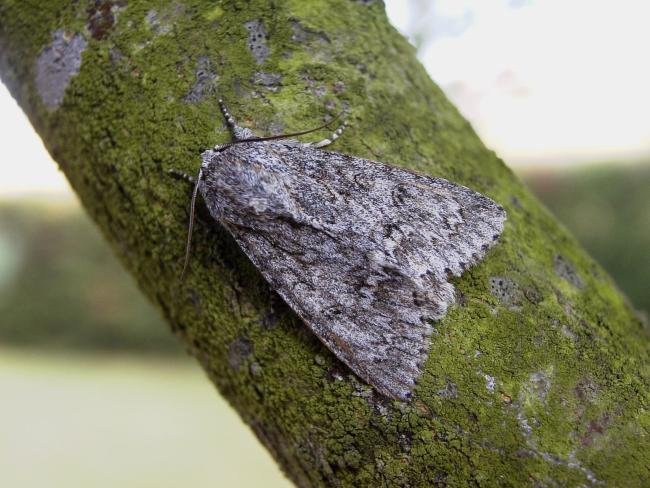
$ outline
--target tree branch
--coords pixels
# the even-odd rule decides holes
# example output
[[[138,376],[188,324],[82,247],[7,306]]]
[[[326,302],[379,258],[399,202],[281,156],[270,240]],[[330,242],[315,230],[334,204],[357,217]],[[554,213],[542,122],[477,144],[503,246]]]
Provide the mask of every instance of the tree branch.
[[[81,5],[77,2],[19,2],[0,0],[0,75],[29,117],[88,211],[143,290],[161,308],[176,333],[291,478],[300,486],[339,485],[351,486],[584,485],[641,486],[648,477],[648,344],[646,331],[603,270],[587,256],[492,152],[488,150],[415,60],[414,50],[388,23],[380,1],[327,1],[173,2],[102,0]],[[458,303],[440,323],[423,375],[410,403],[389,401],[355,378],[296,318],[276,296],[225,231],[202,211],[197,222],[191,269],[182,285],[178,280],[183,257],[190,189],[167,174],[171,168],[195,174],[201,150],[229,139],[220,116],[216,92],[228,101],[231,110],[242,123],[265,135],[308,128],[324,121],[326,116],[349,108],[352,125],[331,149],[404,166],[460,183],[487,195],[506,208],[509,218],[501,241],[482,263],[455,281]]]

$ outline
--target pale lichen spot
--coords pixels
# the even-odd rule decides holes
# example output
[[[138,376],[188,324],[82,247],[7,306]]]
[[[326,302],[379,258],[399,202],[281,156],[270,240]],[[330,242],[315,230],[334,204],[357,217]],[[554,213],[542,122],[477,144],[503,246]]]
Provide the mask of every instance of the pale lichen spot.
[[[207,97],[213,91],[215,79],[218,77],[212,69],[210,59],[206,56],[200,56],[197,61],[196,80],[184,98],[185,103],[196,103]]]
[[[456,399],[458,396],[458,389],[456,384],[448,380],[443,388],[438,390],[437,393],[440,397],[448,399]]]
[[[247,46],[253,57],[258,65],[263,64],[267,59],[270,53],[270,50],[267,43],[267,39],[268,37],[263,22],[258,19],[247,21],[244,25],[249,34],[248,39]]]
[[[510,309],[514,310],[518,310],[522,302],[522,293],[517,283],[512,279],[501,276],[492,276],[489,280],[491,294],[496,298],[504,305]]]
[[[177,18],[185,11],[185,7],[181,4],[175,3],[165,8],[159,12],[154,9],[149,10],[145,16],[145,23],[156,36],[164,35],[171,32]]]
[[[546,400],[552,385],[552,379],[553,368],[551,367],[544,371],[538,371],[530,374],[529,378],[523,389],[524,399],[531,400],[536,400],[544,403]]]
[[[145,19],[146,22],[150,27],[154,33],[158,35],[165,34],[170,31],[170,26],[160,22],[159,16],[157,11],[152,9],[146,14]]]
[[[293,20],[291,22],[292,33],[291,40],[298,43],[306,43],[316,41],[322,44],[331,42],[326,33],[322,31],[317,31],[304,26],[299,21]]]
[[[263,372],[263,370],[261,366],[258,362],[254,362],[250,365],[249,370],[252,376],[257,377],[261,376]]]
[[[251,78],[251,82],[256,85],[260,86],[272,92],[277,92],[280,88],[282,84],[282,75],[278,73],[271,73],[260,71],[256,71]]]
[[[576,341],[576,335],[569,327],[569,326],[563,323],[560,329],[562,334],[566,337],[572,341]]]
[[[523,434],[526,439],[530,439],[532,436],[533,430],[528,421],[528,420],[520,410],[518,413],[517,411],[517,419],[520,425]]]
[[[253,351],[253,344],[247,338],[241,337],[232,342],[229,347],[228,354],[228,362],[230,367],[235,371],[239,371]]]
[[[488,392],[493,393],[495,391],[496,383],[496,378],[490,375],[486,374],[482,375],[484,376],[486,383],[486,388]]]
[[[561,255],[556,255],[554,258],[554,269],[556,274],[574,286],[580,289],[584,287],[584,284],[581,278],[578,274],[573,264]]]
[[[35,82],[37,91],[44,105],[51,110],[57,109],[61,105],[67,88],[72,78],[79,73],[82,61],[82,54],[87,46],[87,42],[81,34],[66,33],[63,29],[58,29],[53,34],[51,43],[42,50],[36,60],[35,73],[36,71]]]

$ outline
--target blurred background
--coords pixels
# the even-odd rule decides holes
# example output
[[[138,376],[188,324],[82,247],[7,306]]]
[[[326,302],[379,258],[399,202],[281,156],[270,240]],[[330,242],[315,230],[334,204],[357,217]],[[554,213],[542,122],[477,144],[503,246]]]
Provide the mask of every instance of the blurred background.
[[[174,487],[179,486],[289,486],[271,459],[178,344],[156,311],[142,298],[130,276],[126,275],[79,204],[28,122],[6,90],[0,85],[0,137],[4,154],[0,163],[0,380],[2,395],[0,422],[0,485],[13,487],[70,486]],[[638,310],[649,310],[650,240],[650,66],[646,58],[650,38],[644,1],[474,0],[386,0],[386,8],[393,24],[412,41],[430,74],[473,125],[485,143],[502,157],[613,276]]]

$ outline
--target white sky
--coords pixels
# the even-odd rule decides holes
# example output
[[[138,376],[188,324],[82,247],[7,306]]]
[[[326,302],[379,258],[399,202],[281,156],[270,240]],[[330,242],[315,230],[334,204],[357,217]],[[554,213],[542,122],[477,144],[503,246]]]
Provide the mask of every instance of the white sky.
[[[512,166],[559,165],[608,160],[627,161],[650,156],[650,64],[647,51],[650,46],[650,2],[642,0],[384,0],[392,22],[404,33],[421,39],[420,58],[431,75],[471,122],[483,140]],[[0,197],[21,194],[65,194],[69,192],[67,182],[47,154],[40,140],[4,86],[0,84],[0,141],[3,155],[0,161]]]
[[[33,129],[26,116],[21,110],[4,85],[0,82],[0,146],[2,150],[0,158],[0,197],[29,194],[34,196],[53,195],[59,196],[67,194],[71,191],[67,181],[45,149],[40,138]]]
[[[415,31],[425,38],[419,56],[430,74],[471,122],[486,143],[513,166],[528,164],[567,164],[592,161],[638,159],[650,155],[650,27],[650,3],[645,0],[451,0],[421,1],[386,0],[387,9],[393,23],[406,35]],[[422,5],[415,18],[412,10],[404,6]]]

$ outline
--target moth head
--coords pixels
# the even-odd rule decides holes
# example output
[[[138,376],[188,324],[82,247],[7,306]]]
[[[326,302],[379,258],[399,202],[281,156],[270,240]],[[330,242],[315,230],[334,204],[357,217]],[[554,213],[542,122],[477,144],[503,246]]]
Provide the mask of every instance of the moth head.
[[[203,195],[204,199],[212,214],[221,220],[242,225],[250,222],[252,216],[262,217],[267,213],[274,213],[278,215],[294,216],[298,214],[293,201],[289,198],[280,178],[274,177],[272,173],[266,172],[240,157],[229,157],[237,154],[231,147],[239,145],[282,139],[307,134],[322,129],[341,116],[340,113],[337,117],[320,127],[304,131],[276,136],[239,139],[213,147],[202,154],[202,163],[196,181],[192,198],[184,263],[180,279],[183,280],[189,261],[195,210],[195,203],[199,190]],[[211,184],[214,184],[214,191],[208,191],[212,189]]]

